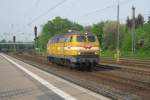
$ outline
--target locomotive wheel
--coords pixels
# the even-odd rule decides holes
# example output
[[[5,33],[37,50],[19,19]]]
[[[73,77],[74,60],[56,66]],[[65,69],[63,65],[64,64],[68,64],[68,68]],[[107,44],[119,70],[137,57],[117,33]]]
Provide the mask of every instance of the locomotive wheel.
[[[92,66],[90,65],[86,68],[88,68],[87,71],[92,72]]]

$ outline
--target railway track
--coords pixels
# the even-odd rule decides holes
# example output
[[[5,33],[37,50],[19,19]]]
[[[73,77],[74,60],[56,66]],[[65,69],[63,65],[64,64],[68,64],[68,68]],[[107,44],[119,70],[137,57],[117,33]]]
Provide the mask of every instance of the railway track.
[[[102,68],[105,70],[111,70],[116,69],[114,70],[119,70],[119,71],[124,73],[124,72],[137,74],[138,75],[146,75],[150,76],[150,69],[147,70],[147,67],[146,69],[144,68],[140,68],[128,66],[124,66],[112,64],[103,64],[105,63],[101,64],[95,68],[95,71],[101,71],[101,67]]]
[[[17,58],[19,57],[20,60],[20,58],[24,61],[26,60],[28,63],[33,64],[37,67],[41,69],[54,74],[58,76],[62,77],[67,80],[71,81],[77,84],[104,95],[106,95],[112,98],[117,99],[125,100],[129,99],[141,99],[148,100],[150,91],[150,72],[147,72],[145,75],[144,72],[140,72],[139,70],[132,70],[124,68],[120,68],[111,66],[97,66],[93,72],[85,72],[74,70],[70,71],[70,69],[66,67],[61,67],[63,66],[49,64],[46,60],[45,57],[26,55],[18,55]],[[42,64],[42,68],[41,66]]]
[[[138,88],[149,89],[150,91],[150,82],[138,80],[138,79],[127,78],[127,77],[116,75],[112,73],[109,73],[102,72],[98,73],[93,73],[94,77],[97,77],[95,76],[100,77],[107,79],[114,80],[112,81],[117,81],[123,84],[123,83],[126,84],[132,85],[134,88],[134,86]]]
[[[120,58],[119,62],[116,62],[116,60],[112,58],[104,57],[102,58],[101,59],[101,63],[112,64],[116,64],[128,66],[136,67],[149,68],[150,68],[150,60],[144,60],[134,59]]]

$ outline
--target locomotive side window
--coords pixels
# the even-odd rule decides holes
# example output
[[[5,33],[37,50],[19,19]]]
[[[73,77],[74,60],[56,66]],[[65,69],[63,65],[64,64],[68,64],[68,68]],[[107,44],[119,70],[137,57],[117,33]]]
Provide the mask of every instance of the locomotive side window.
[[[52,42],[52,40],[49,40],[48,43],[51,44]]]
[[[84,36],[77,36],[77,42],[86,42],[86,37]]]
[[[63,37],[64,38],[59,38],[59,43],[61,43],[65,42],[65,38]]]
[[[67,42],[72,42],[72,36],[71,36],[67,38],[66,41]]]
[[[96,40],[95,36],[87,36],[88,43],[89,42],[95,42]]]
[[[56,38],[52,40],[52,43],[59,43],[59,38]]]
[[[54,43],[54,39],[52,39],[51,41],[52,45]]]

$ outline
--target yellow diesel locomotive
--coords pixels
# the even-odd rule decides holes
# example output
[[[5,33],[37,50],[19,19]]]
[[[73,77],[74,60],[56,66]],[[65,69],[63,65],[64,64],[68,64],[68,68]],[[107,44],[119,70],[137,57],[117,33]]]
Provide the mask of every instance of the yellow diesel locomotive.
[[[98,64],[99,60],[99,56],[100,48],[99,43],[97,38],[94,34],[90,33],[85,33],[73,32],[71,33],[66,33],[53,36],[48,42],[47,46],[48,60],[49,61],[53,63],[63,64],[64,65],[68,65],[72,68],[84,69],[88,70],[92,70],[92,68]]]

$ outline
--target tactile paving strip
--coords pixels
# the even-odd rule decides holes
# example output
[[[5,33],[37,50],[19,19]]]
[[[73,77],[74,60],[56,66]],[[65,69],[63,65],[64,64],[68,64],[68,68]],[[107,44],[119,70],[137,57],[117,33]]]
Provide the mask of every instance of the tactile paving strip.
[[[36,94],[39,93],[40,93],[40,92],[39,88],[35,87],[27,87],[29,88],[15,89],[6,89],[2,91],[0,89],[0,100],[3,99],[11,98],[18,97],[27,96],[32,95],[36,93]]]

